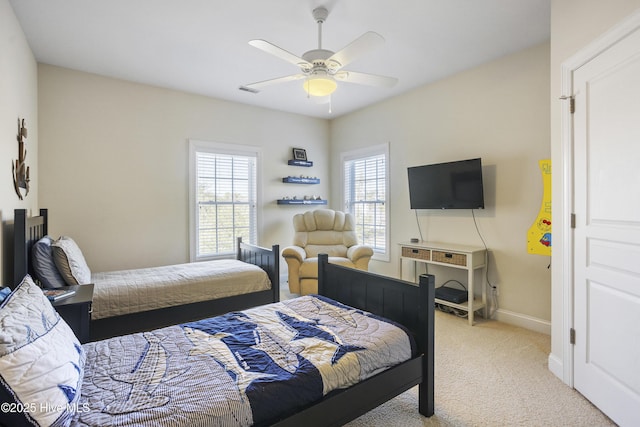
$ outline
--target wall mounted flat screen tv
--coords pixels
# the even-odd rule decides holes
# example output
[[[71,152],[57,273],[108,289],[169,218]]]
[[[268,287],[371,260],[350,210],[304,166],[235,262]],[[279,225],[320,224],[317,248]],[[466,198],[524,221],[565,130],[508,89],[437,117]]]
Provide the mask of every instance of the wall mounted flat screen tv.
[[[411,209],[484,209],[484,203],[482,171],[481,158],[419,166],[408,168],[408,177]]]

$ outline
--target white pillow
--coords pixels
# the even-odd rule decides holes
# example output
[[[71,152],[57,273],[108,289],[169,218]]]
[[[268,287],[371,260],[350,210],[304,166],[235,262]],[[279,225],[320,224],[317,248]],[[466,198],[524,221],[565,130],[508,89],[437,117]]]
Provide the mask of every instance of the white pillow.
[[[91,272],[81,251],[78,245],[72,238],[62,235],[59,239],[52,243],[52,247],[55,264],[59,272],[64,279],[68,286],[79,285],[91,283]]]
[[[84,351],[71,329],[54,309],[39,287],[35,285],[31,277],[27,275],[16,289],[11,293],[0,307],[0,396],[5,410],[0,411],[0,424],[13,426],[24,425],[67,425],[74,415],[80,395],[85,359]]]

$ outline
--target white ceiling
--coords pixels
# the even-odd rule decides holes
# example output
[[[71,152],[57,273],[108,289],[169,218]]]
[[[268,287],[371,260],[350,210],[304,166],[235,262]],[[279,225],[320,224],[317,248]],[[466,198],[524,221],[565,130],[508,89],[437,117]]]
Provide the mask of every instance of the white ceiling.
[[[189,92],[232,101],[322,118],[336,117],[480,64],[548,40],[550,28],[550,0],[182,0],[9,0],[38,62],[50,64],[121,79]],[[302,81],[295,81],[266,88],[257,94],[239,91],[241,85],[297,73],[297,67],[248,45],[250,39],[264,39],[298,55],[317,47],[318,28],[310,12],[319,5],[329,9],[329,16],[323,27],[323,48],[337,51],[367,31],[375,31],[387,39],[384,45],[346,66],[346,70],[391,76],[400,79],[392,89],[341,83],[332,97],[330,114],[328,104],[317,104],[302,90]]]

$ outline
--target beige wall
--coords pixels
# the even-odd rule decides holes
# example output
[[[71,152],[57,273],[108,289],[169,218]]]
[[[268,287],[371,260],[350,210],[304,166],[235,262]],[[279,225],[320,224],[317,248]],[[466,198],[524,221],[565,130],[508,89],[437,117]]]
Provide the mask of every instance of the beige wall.
[[[0,230],[0,277],[3,284],[10,283],[12,275],[12,234],[13,209],[22,208],[33,210],[37,208],[38,194],[38,150],[37,65],[20,26],[8,1],[0,0],[0,163],[1,167],[0,194],[0,216],[2,223]],[[11,165],[18,157],[18,120],[24,118],[29,136],[24,140],[27,151],[25,162],[30,168],[30,192],[21,202],[14,190]]]
[[[42,64],[38,70],[40,122],[40,206],[50,208],[51,235],[68,234],[77,240],[93,272],[184,262],[189,261],[188,184],[188,139],[258,146],[262,151],[262,228],[259,234],[259,243],[264,246],[289,243],[293,236],[291,216],[303,208],[276,205],[275,200],[285,195],[303,191],[301,187],[282,184],[282,176],[311,172],[321,178],[321,183],[313,189],[326,197],[329,188],[328,169],[328,121],[257,108],[210,98],[127,82]],[[314,168],[296,168],[286,165],[293,147],[305,147],[309,159],[314,161]]]
[[[566,103],[558,100],[561,94],[560,80],[562,63],[568,59],[626,17],[640,8],[640,0],[612,0],[608,1],[588,0],[552,0],[551,17],[551,102],[550,106],[551,120],[551,153],[553,162],[558,165],[562,160],[561,149],[560,108],[566,108]],[[564,271],[567,267],[560,255],[570,243],[563,240],[565,231],[562,227],[562,222],[571,212],[571,206],[564,205],[565,191],[561,173],[555,173],[552,180],[554,237],[554,252],[552,270],[552,319],[553,323],[552,336],[552,352],[550,356],[550,366],[553,371],[568,382],[571,374],[563,371],[562,361],[565,357],[565,347],[563,339],[569,326],[563,322],[563,312],[565,305],[563,289],[571,284],[563,283],[564,277],[570,277],[570,272]]]
[[[485,165],[487,209],[476,214],[480,230],[492,251],[490,278],[499,288],[500,311],[497,316],[517,323],[530,317],[534,326],[552,320],[552,360],[563,361],[563,261],[554,255],[551,282],[546,267],[548,258],[525,254],[526,230],[537,213],[542,189],[536,160],[550,156],[555,163],[560,157],[560,64],[640,6],[640,0],[552,0],[551,47],[542,45],[443,80],[329,123],[323,121],[94,76],[44,65],[38,68],[8,1],[0,0],[0,139],[0,164],[6,165],[5,178],[0,184],[0,203],[2,216],[0,270],[4,282],[10,279],[10,232],[14,208],[51,208],[52,234],[71,234],[79,240],[93,269],[101,270],[186,261],[188,257],[187,142],[189,138],[263,146],[264,214],[260,244],[291,242],[290,218],[299,208],[279,207],[272,201],[292,192],[279,178],[294,173],[286,164],[292,146],[306,148],[315,165],[312,173],[323,180],[317,191],[322,194],[331,193],[333,207],[339,207],[339,179],[339,151],[390,141],[392,182],[391,207],[392,258],[390,263],[372,262],[372,270],[397,275],[397,242],[417,235],[416,221],[408,207],[406,166],[481,155]],[[419,220],[427,238],[480,244],[468,213],[420,215]],[[25,117],[29,131],[27,163],[31,169],[31,192],[23,202],[15,195],[8,165],[17,158],[17,119]],[[565,246],[558,216],[568,214],[560,175],[553,174],[554,254],[561,252]]]
[[[406,94],[332,121],[331,128],[332,154],[332,176],[340,176],[340,151],[390,142],[390,170],[392,190],[390,196],[391,262],[373,261],[370,266],[371,270],[388,275],[398,275],[399,243],[419,236],[415,215],[409,207],[406,167],[482,156],[486,210],[475,210],[478,227],[490,250],[490,279],[499,289],[497,318],[548,332],[551,308],[549,257],[527,254],[527,231],[537,216],[542,199],[542,179],[537,161],[549,157],[549,44],[545,43],[412,91]],[[461,211],[421,211],[418,218],[425,240],[439,241],[482,246],[469,210]],[[466,281],[466,275],[445,270],[433,270],[438,285],[451,277]],[[332,183],[332,200],[338,200],[342,191],[335,179]]]
[[[555,164],[560,158],[560,67],[563,62],[640,6],[640,0],[552,0],[551,42],[471,70],[331,122],[317,120],[108,79],[42,65],[39,70],[40,89],[38,94],[35,61],[7,0],[0,0],[0,135],[7,143],[0,145],[0,159],[6,166],[17,157],[16,119],[26,117],[29,130],[27,163],[31,166],[32,191],[25,201],[18,201],[7,173],[0,189],[3,222],[11,223],[14,208],[36,209],[38,205],[52,209],[52,234],[69,233],[80,239],[94,270],[177,262],[188,259],[187,216],[186,139],[193,138],[264,146],[264,211],[261,244],[287,244],[292,236],[288,219],[299,209],[278,207],[272,201],[292,191],[280,183],[280,177],[295,173],[285,163],[292,145],[306,148],[316,165],[312,173],[322,178],[318,193],[331,193],[332,208],[339,204],[339,176],[339,151],[390,141],[392,182],[391,219],[392,262],[372,262],[372,270],[397,275],[397,242],[417,235],[416,221],[407,207],[406,166],[476,156],[483,157],[487,187],[487,209],[477,213],[479,227],[492,251],[490,278],[499,288],[500,318],[517,322],[531,316],[534,325],[552,320],[552,360],[563,361],[563,260],[554,256],[552,274],[546,270],[548,258],[525,254],[525,233],[538,209],[542,189],[536,161],[550,155]],[[435,213],[418,217],[427,238],[479,244],[468,213]],[[563,204],[564,191],[559,173],[553,174],[554,254],[564,250],[560,217],[571,210]],[[7,281],[7,236],[2,235],[2,278]]]
[[[330,207],[340,208],[339,151],[390,141],[392,186],[391,217],[392,262],[374,262],[371,270],[397,276],[397,243],[417,235],[416,219],[408,206],[406,166],[481,156],[485,166],[487,210],[476,212],[480,229],[491,250],[490,279],[499,287],[500,319],[547,331],[550,315],[549,258],[526,254],[526,232],[538,213],[542,189],[537,160],[549,157],[548,126],[548,44],[543,44],[438,82],[332,122],[246,106],[208,98],[116,80],[47,65],[39,65],[40,151],[40,205],[51,209],[52,235],[69,234],[78,240],[93,271],[99,271],[188,261],[188,175],[187,142],[188,138],[263,146],[263,226],[259,243],[287,245],[292,239],[290,216],[304,208],[276,206],[275,199],[299,190],[281,183],[281,176],[305,172],[285,165],[293,146],[305,148],[314,164],[313,172],[323,183],[313,189],[323,195],[330,194]],[[469,211],[423,214],[419,215],[424,238],[480,245]]]
[[[288,244],[292,237],[290,217],[304,208],[276,206],[275,199],[301,191],[281,183],[281,177],[302,172],[286,165],[292,146],[305,148],[316,166],[308,172],[320,177],[322,182],[313,192],[330,196],[330,206],[340,208],[339,151],[390,141],[392,182],[391,227],[392,261],[372,263],[372,270],[397,276],[397,243],[417,235],[416,219],[408,207],[406,166],[480,156],[484,163],[487,209],[476,213],[479,228],[491,250],[490,279],[500,289],[498,318],[538,329],[548,328],[551,301],[547,257],[526,254],[526,231],[538,212],[542,190],[537,161],[549,157],[549,45],[543,44],[426,86],[332,122],[241,105],[220,100],[126,82],[41,64],[38,68],[38,85],[28,85],[34,96],[38,88],[39,130],[39,206],[51,209],[51,235],[68,234],[77,239],[94,271],[188,261],[188,138],[262,146],[263,159],[263,212],[260,245]],[[470,212],[435,212],[418,216],[425,238],[480,245]]]

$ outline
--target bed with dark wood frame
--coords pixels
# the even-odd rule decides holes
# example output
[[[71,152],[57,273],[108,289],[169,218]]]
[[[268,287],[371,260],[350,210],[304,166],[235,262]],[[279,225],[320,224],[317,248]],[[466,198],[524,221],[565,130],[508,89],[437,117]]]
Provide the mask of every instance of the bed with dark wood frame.
[[[238,239],[237,259],[256,265],[266,271],[271,282],[271,289],[228,297],[140,312],[99,319],[91,321],[90,332],[91,341],[113,336],[153,329],[174,324],[187,322],[260,305],[279,301],[279,245],[274,245],[269,249],[245,243]],[[48,209],[40,209],[38,216],[28,217],[25,209],[15,209],[14,214],[14,270],[12,286],[17,286],[26,274],[33,274],[31,267],[31,246],[48,233]]]

